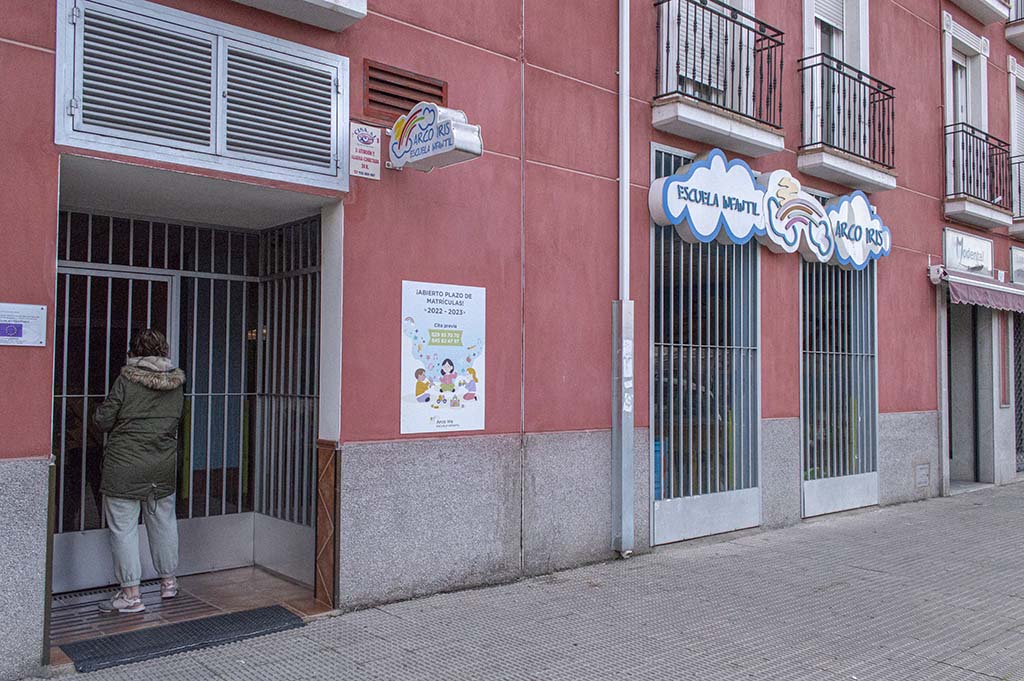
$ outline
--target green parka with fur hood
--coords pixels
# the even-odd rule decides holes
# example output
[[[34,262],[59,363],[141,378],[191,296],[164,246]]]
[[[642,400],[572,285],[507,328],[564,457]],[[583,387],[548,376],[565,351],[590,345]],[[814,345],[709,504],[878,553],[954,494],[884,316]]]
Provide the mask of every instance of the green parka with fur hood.
[[[100,429],[109,434],[102,465],[101,492],[107,496],[142,500],[170,496],[175,490],[179,424],[184,404],[183,387],[185,374],[164,357],[130,358],[111,388],[109,395],[96,411],[92,419]]]

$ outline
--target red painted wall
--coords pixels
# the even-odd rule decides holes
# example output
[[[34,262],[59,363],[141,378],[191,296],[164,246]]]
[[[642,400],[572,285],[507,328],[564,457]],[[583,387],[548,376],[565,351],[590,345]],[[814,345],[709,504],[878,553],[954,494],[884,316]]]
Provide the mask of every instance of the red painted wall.
[[[398,438],[401,280],[413,279],[483,286],[488,289],[488,433],[607,429],[610,425],[611,305],[617,294],[617,20],[615,3],[535,0],[447,0],[429,12],[401,0],[369,0],[370,16],[341,34],[319,30],[226,0],[158,0],[163,4],[345,55],[351,59],[351,112],[361,117],[362,60],[369,58],[448,81],[449,102],[482,126],[486,151],[482,160],[428,174],[385,171],[381,182],[354,179],[345,203],[343,440]],[[925,275],[927,262],[941,258],[943,171],[941,10],[989,40],[989,131],[1009,139],[1006,56],[1024,54],[1006,44],[1001,24],[983,27],[946,0],[871,0],[871,73],[896,87],[897,189],[870,197],[893,232],[893,254],[878,265],[880,408],[888,412],[936,409],[935,292]],[[52,304],[58,155],[63,151],[53,146],[54,1],[8,0],[0,27],[1,129],[0,237],[17,247],[0,251],[0,300]],[[654,131],[650,126],[656,56],[655,9],[651,0],[633,0],[632,9],[631,117],[632,294],[636,307],[636,423],[648,425],[648,347],[650,231],[646,206],[651,141],[700,154],[706,146]],[[762,405],[765,418],[799,415],[799,259],[762,252]],[[0,391],[0,457],[48,455],[52,346],[44,350],[0,348],[0,376],[18,376],[19,392]],[[786,150],[763,159],[747,159],[756,170],[786,168],[811,187],[837,194],[846,189],[796,172],[796,153],[800,144],[800,80],[796,65],[802,53],[801,3],[759,1],[757,14],[787,34],[783,85]],[[1009,237],[996,234],[997,266],[1006,268]]]

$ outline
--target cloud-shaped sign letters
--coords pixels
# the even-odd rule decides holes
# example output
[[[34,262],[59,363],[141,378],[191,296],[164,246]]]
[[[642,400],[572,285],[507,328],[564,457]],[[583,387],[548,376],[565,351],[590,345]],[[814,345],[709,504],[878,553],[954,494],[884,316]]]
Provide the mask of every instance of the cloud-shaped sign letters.
[[[655,181],[649,196],[649,206],[655,222],[664,225],[676,225],[678,233],[684,241],[709,243],[717,238],[723,242],[744,243],[763,230],[762,209],[765,188],[757,183],[749,166],[741,160],[727,161],[723,153],[716,149],[703,158],[691,164],[683,175],[675,175]]]
[[[743,244],[753,237],[775,253],[799,252],[808,261],[827,262],[834,261],[841,266],[861,270],[868,262],[890,254],[891,233],[878,216],[861,190],[835,199],[826,206],[802,189],[800,182],[785,170],[776,170],[757,177],[743,160],[729,161],[720,150],[714,149],[704,158],[694,162],[681,174],[659,179],[652,183],[649,194],[649,208],[653,221],[662,226],[674,225],[682,240],[689,242],[719,242]]]
[[[859,270],[864,269],[871,260],[876,260],[889,254],[891,250],[891,232],[874,211],[865,194],[858,190],[849,195],[843,196],[833,201],[826,207],[836,238],[836,259],[843,266]]]

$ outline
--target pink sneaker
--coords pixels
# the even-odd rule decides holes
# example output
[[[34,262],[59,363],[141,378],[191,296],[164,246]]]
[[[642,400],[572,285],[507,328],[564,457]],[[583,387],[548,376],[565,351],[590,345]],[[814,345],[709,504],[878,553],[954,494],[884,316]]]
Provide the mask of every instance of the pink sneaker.
[[[108,613],[116,612],[121,613],[137,613],[145,610],[145,606],[140,597],[129,598],[123,590],[119,590],[110,600],[103,601],[98,604],[98,608],[101,612]]]
[[[170,599],[176,597],[178,594],[178,586],[176,578],[172,576],[173,577],[161,578],[160,582],[161,596],[162,599]]]

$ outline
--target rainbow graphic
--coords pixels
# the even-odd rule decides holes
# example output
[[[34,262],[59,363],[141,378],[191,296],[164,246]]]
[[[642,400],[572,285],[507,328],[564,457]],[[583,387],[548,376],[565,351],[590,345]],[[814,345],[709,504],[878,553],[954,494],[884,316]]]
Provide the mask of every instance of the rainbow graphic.
[[[413,108],[408,114],[402,116],[398,119],[393,127],[394,143],[396,147],[400,149],[407,144],[412,132],[422,121],[426,121],[428,110],[433,108],[431,104],[420,103]],[[436,120],[436,109],[434,109],[434,117]]]

